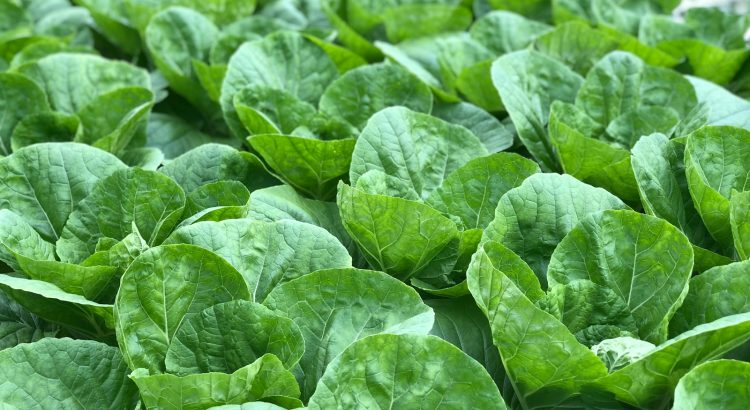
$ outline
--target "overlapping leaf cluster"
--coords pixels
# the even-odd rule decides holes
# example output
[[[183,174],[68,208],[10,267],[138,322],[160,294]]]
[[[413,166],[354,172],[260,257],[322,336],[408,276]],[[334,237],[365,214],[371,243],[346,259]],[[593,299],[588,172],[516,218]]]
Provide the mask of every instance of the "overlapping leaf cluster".
[[[750,107],[750,49],[744,37],[750,17],[709,9],[694,9],[675,20],[676,0],[198,0],[0,0],[0,402],[9,408],[132,409],[356,409],[541,409],[545,408],[744,409],[750,396]]]

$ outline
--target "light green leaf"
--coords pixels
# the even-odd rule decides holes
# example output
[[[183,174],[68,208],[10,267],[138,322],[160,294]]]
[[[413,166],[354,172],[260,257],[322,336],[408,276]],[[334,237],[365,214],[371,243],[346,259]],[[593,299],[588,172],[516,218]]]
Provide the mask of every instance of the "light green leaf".
[[[325,200],[334,198],[338,182],[346,176],[349,171],[352,154],[355,148],[355,139],[332,140],[328,141],[285,135],[264,134],[249,137],[247,141],[263,158],[276,173],[287,183],[314,198]]]
[[[112,133],[127,123],[128,118],[137,122],[131,126],[139,128],[130,132],[139,134],[137,140],[141,140],[144,136],[145,118],[133,118],[134,114],[138,112],[140,107],[153,102],[154,96],[150,90],[140,87],[122,87],[106,93],[99,95],[76,113],[83,128],[83,134],[76,139],[77,142],[92,144]]]
[[[200,410],[224,404],[241,404],[245,402],[273,399],[274,395],[295,398],[299,396],[299,390],[293,375],[285,369],[279,359],[269,354],[231,374],[221,373],[208,373],[188,375],[182,377],[170,374],[149,374],[148,370],[140,368],[131,373],[130,378],[137,384],[143,401],[147,408],[170,410]]]
[[[341,117],[359,128],[363,128],[371,116],[381,110],[393,106],[402,106],[417,112],[429,113],[432,108],[433,97],[427,85],[421,82],[417,77],[398,65],[382,63],[382,64],[369,65],[353,69],[331,83],[320,98],[320,111],[329,115]]]
[[[572,103],[583,81],[581,77],[565,65],[536,51],[524,50],[504,55],[494,62],[492,68],[492,80],[516,128],[519,137],[528,150],[542,164],[542,169],[546,171],[558,169],[557,158],[547,136],[546,128],[551,104],[556,100]]]
[[[250,290],[251,300],[262,302],[273,289],[282,283],[320,269],[331,268],[342,268],[351,266],[351,259],[347,251],[332,235],[320,228],[300,222],[284,220],[276,222],[263,222],[244,219],[218,222],[201,222],[178,229],[164,242],[168,244],[182,243],[195,245],[214,252],[225,259],[241,273]]]
[[[212,306],[187,319],[176,332],[167,352],[165,360],[166,369],[170,373],[182,376],[191,374],[215,372],[232,373],[241,368],[254,362],[266,353],[270,353],[279,358],[287,369],[292,368],[299,360],[305,349],[304,341],[301,332],[291,319],[274,313],[263,306],[248,301],[238,300]]]
[[[549,174],[535,174],[526,179],[519,187],[510,190],[502,197],[496,209],[495,218],[484,231],[483,242],[490,241],[500,242],[517,254],[532,268],[546,289],[546,273],[549,260],[556,246],[580,221],[588,215],[608,209],[624,209],[628,207],[615,196],[602,189],[592,187],[567,175]]]
[[[708,120],[708,125],[729,125],[743,128],[750,129],[750,102],[733,94],[723,87],[702,79],[695,77],[687,76],[686,78],[693,84],[699,102],[704,104],[708,109],[709,113]]]
[[[750,131],[739,128],[723,126],[721,127],[705,127],[695,132],[688,137],[685,154],[685,164],[689,190],[696,208],[712,236],[725,247],[729,248],[733,246],[730,218],[730,202],[733,190],[742,191],[748,190],[748,175],[750,175]]]
[[[449,343],[433,336],[384,334],[371,336],[352,344],[331,364],[322,378],[308,406],[311,410],[335,408],[367,407],[382,408],[424,408],[435,409],[461,407],[470,402],[475,408],[505,410],[505,404],[493,381],[481,365]]]
[[[500,199],[507,191],[518,186],[529,176],[540,171],[538,165],[532,161],[515,154],[507,153],[498,153],[492,155],[473,159],[449,175],[427,200],[427,204],[444,213],[459,217],[462,222],[464,229],[484,228],[494,219],[494,211]]]
[[[464,127],[447,123],[429,115],[414,112],[402,107],[392,107],[379,112],[370,119],[358,139],[352,155],[350,178],[352,184],[356,184],[358,179],[368,171],[376,170],[402,180],[413,188],[420,197],[425,198],[440,185],[447,176],[470,160],[488,154],[487,150],[476,136]]]
[[[717,358],[750,339],[750,312],[725,317],[704,325],[701,325],[662,344],[641,359],[596,381],[590,388],[609,391],[620,401],[639,408],[660,409],[668,408],[675,387],[681,377],[695,366],[712,359]]]
[[[579,343],[566,327],[554,317],[535,306],[519,287],[516,281],[503,272],[504,266],[495,266],[492,248],[504,249],[499,243],[489,242],[477,251],[467,272],[469,288],[478,306],[489,319],[494,343],[499,350],[503,363],[520,405],[524,408],[553,408],[577,397],[586,383],[606,375],[607,369],[591,351]]]
[[[137,227],[138,231],[150,246],[158,245],[164,240],[181,218],[185,204],[185,195],[181,188],[171,179],[157,172],[133,168],[126,170],[118,171],[100,181],[92,190],[91,194],[76,206],[70,216],[57,243],[57,253],[63,261],[77,263],[95,252],[96,245],[100,238],[110,238],[120,241],[131,233],[133,223]]]
[[[28,258],[40,260],[54,260],[55,254],[53,245],[46,241],[22,218],[12,211],[3,208],[0,212],[0,260],[16,271],[20,269],[19,258]]]
[[[726,360],[718,360],[705,363],[693,369],[681,378],[675,389],[673,410],[706,410],[719,408],[724,409],[743,409],[750,398],[750,382],[749,378],[750,372],[750,364],[745,362]]]
[[[31,279],[47,282],[52,284],[64,291],[73,294],[80,295],[89,300],[107,303],[111,303],[116,292],[118,276],[116,276],[117,268],[113,266],[84,266],[60,262],[52,260],[36,260],[19,256],[18,260],[21,270]]]
[[[148,73],[143,69],[124,62],[113,60],[107,60],[98,56],[83,54],[59,53],[48,56],[32,63],[19,67],[18,71],[28,76],[40,85],[45,92],[53,109],[69,114],[75,113],[82,109],[100,95],[113,91],[119,88],[135,86],[150,89],[151,83]]]
[[[225,180],[232,180],[241,182],[247,186],[251,191],[256,188],[278,184],[260,165],[255,157],[248,153],[239,151],[227,145],[215,143],[211,143],[199,146],[181,155],[163,166],[159,171],[170,177],[180,185],[187,194],[205,184]]]
[[[609,210],[583,218],[560,242],[551,257],[547,275],[550,286],[557,284],[566,284],[580,280],[588,280],[612,290],[626,304],[637,323],[640,338],[655,344],[666,342],[668,322],[687,294],[688,282],[692,273],[693,259],[692,247],[687,239],[676,227],[661,219],[627,210]]]
[[[115,321],[117,328],[117,339],[126,361],[131,369],[144,368],[155,373],[164,372],[164,358],[180,324],[207,308],[218,303],[251,298],[244,279],[228,262],[213,253],[193,245],[168,245],[149,249],[136,258],[122,277],[120,288],[115,303]]]
[[[455,223],[432,208],[418,202],[386,196],[369,194],[341,183],[337,200],[343,224],[349,234],[357,243],[371,265],[404,281],[413,278],[441,276],[444,272],[423,271],[434,258],[451,242],[458,239],[458,231]]]
[[[10,156],[0,159],[0,207],[11,210],[20,216],[39,232],[45,240],[56,241],[75,205],[88,196],[98,181],[118,170],[125,168],[124,164],[115,157],[105,152],[82,144],[70,143],[44,143],[22,148]]]
[[[80,139],[83,130],[78,117],[74,115],[69,115],[53,111],[48,111],[27,115],[17,123],[10,138],[10,145],[13,151],[17,151],[23,147],[39,143],[52,142],[70,142]]]
[[[302,34],[291,32],[279,32],[270,35],[262,40],[246,43],[239,48],[229,61],[227,73],[223,83],[220,101],[224,116],[232,132],[239,137],[245,136],[237,117],[233,102],[235,94],[248,85],[265,85],[271,88],[285,91],[303,101],[316,105],[325,88],[338,76],[338,71],[323,49],[306,39]]]
[[[317,113],[313,105],[300,99],[288,91],[276,89],[264,84],[254,84],[244,88],[235,94],[233,102],[237,115],[242,124],[250,135],[273,133],[290,133],[300,126],[306,125],[313,120]]]
[[[740,258],[744,260],[750,258],[750,191],[741,192],[733,191],[730,202],[730,222],[736,251]]]
[[[149,117],[147,128],[147,145],[161,150],[168,159],[177,157],[201,145],[211,142],[211,137],[194,128],[182,119],[178,117],[160,113],[152,113]]]
[[[28,78],[19,74],[5,73],[0,73],[0,90],[2,90],[2,99],[0,99],[0,113],[2,113],[0,124],[0,154],[8,156],[11,152],[11,141],[10,139],[14,129],[19,122],[29,115],[46,111],[49,109],[46,97],[41,88],[34,82]]]
[[[134,408],[138,403],[138,391],[134,383],[126,378],[127,368],[118,349],[99,342],[82,340],[46,338],[30,344],[23,344],[0,352],[0,401],[9,408],[59,408],[82,409],[113,408]]]
[[[604,55],[617,48],[618,42],[602,32],[592,28],[587,24],[580,21],[572,21],[557,26],[554,30],[544,33],[535,39],[535,48],[541,52],[560,61],[570,67],[576,72],[585,76],[589,71]]]
[[[450,123],[463,126],[471,131],[474,135],[478,137],[487,150],[491,153],[502,151],[512,146],[514,137],[513,132],[495,117],[483,109],[472,104],[464,102],[444,104],[437,105],[433,108],[432,115]],[[496,93],[493,86],[489,89]]]
[[[742,292],[736,291],[743,288],[750,279],[746,274],[750,268],[750,261],[742,261],[712,268],[694,277],[690,280],[688,293],[683,304],[676,312],[669,325],[670,335],[674,336],[683,333],[700,325],[711,322],[730,315],[750,312],[750,303]]]
[[[350,268],[323,270],[306,275],[277,287],[267,298],[264,305],[291,318],[299,327],[305,340],[305,352],[300,361],[303,397],[309,397],[315,390],[316,385],[331,361],[355,341],[370,335],[381,333],[399,334],[404,333],[414,333],[427,334],[433,325],[433,312],[428,306],[424,305],[415,290],[383,273]]]
[[[516,13],[505,11],[493,11],[484,15],[475,21],[470,30],[471,36],[498,56],[504,54],[524,49],[528,47],[539,36],[552,29],[552,27],[544,23],[526,18]]]

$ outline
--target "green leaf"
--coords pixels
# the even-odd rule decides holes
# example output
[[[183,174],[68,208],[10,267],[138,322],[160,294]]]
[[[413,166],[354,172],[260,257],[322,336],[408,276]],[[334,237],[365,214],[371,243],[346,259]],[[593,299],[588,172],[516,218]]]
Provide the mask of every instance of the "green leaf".
[[[132,132],[139,133],[138,140],[144,137],[141,127],[145,126],[146,118],[133,118],[140,108],[147,104],[152,103],[155,95],[149,90],[141,87],[122,87],[98,96],[85,106],[80,109],[77,114],[83,128],[83,135],[79,136],[76,141],[89,144],[93,144],[112,133],[125,124],[127,119],[136,120],[134,126],[139,129]]]
[[[608,287],[597,284],[589,280],[582,280],[581,279],[562,284],[551,285],[547,294],[536,303],[538,307],[555,317],[567,327],[581,344],[592,346],[599,343],[603,340],[624,335],[635,335],[639,332],[636,322],[626,301],[621,298],[616,292]]]
[[[593,119],[600,124],[607,126],[619,116],[635,110],[640,107],[670,107],[677,111],[681,118],[688,114],[698,102],[693,88],[689,82],[676,72],[662,68],[649,66],[637,57],[625,52],[616,51],[609,54],[597,63],[588,74],[576,98],[576,105],[580,107]]]
[[[299,126],[306,125],[313,120],[317,113],[313,105],[300,99],[294,95],[284,90],[280,90],[264,84],[254,84],[244,88],[235,94],[233,102],[237,115],[242,124],[251,135],[281,133],[291,133]]]
[[[710,235],[691,199],[685,172],[684,156],[685,142],[680,140],[669,140],[664,134],[654,134],[641,138],[632,149],[632,165],[638,186],[643,207],[647,213],[664,219],[682,230],[694,244],[709,249],[718,250],[715,242]]]
[[[683,304],[676,312],[669,326],[670,335],[674,336],[683,333],[700,325],[711,322],[730,315],[750,312],[750,303],[742,292],[736,291],[744,288],[745,284],[750,279],[745,273],[750,266],[750,261],[742,261],[712,268],[694,277],[690,280],[688,293]]]
[[[184,97],[200,110],[205,115],[209,116],[219,110],[215,102],[209,99],[207,94],[201,86],[193,70],[193,60],[207,61],[211,47],[219,37],[219,29],[206,17],[194,10],[182,7],[171,7],[153,16],[145,30],[145,44],[156,66],[169,82],[171,88]]]
[[[234,95],[248,85],[265,85],[271,88],[285,91],[303,101],[316,105],[325,88],[339,75],[334,64],[323,50],[300,34],[292,32],[279,32],[270,35],[262,40],[246,43],[239,48],[229,61],[227,73],[223,83],[220,102],[226,122],[236,137],[244,137],[233,103]]]
[[[687,76],[686,78],[693,84],[699,102],[704,104],[707,108],[709,112],[708,121],[708,125],[729,125],[743,128],[750,129],[750,102],[735,95],[724,88],[713,83],[699,78]]]
[[[257,162],[257,158],[245,152],[240,152],[233,148],[223,144],[211,143],[198,146],[183,154],[163,166],[159,171],[170,177],[180,185],[187,194],[206,184],[226,180],[240,181],[252,190],[259,187],[275,185],[266,172]]]
[[[441,338],[451,343],[484,366],[498,386],[504,378],[504,369],[497,349],[492,342],[491,330],[485,317],[472,298],[467,296],[453,299],[431,299],[424,302],[432,308],[435,314],[435,322],[430,334]]]
[[[0,113],[2,113],[0,124],[0,154],[8,156],[11,152],[11,136],[16,125],[29,115],[47,111],[49,108],[45,94],[37,84],[23,75],[10,73],[0,73],[0,89],[2,89],[3,97],[0,101]]]
[[[491,67],[494,60],[485,60],[463,68],[459,73],[455,84],[458,91],[464,96],[466,100],[490,112],[494,112],[505,111],[497,89],[493,86],[491,75]]]
[[[20,269],[19,258],[28,258],[42,260],[54,260],[55,254],[53,245],[46,241],[22,218],[12,211],[3,208],[0,212],[0,260],[16,271]]]
[[[210,183],[200,186],[189,194],[186,199],[185,210],[184,215],[194,215],[202,211],[224,207],[243,207],[248,204],[250,197],[250,193],[246,187],[240,181],[234,181],[229,180]]]
[[[251,298],[244,279],[228,262],[213,253],[192,245],[168,245],[149,249],[136,258],[122,277],[120,288],[115,303],[115,321],[117,328],[117,339],[126,361],[131,369],[144,368],[155,373],[164,372],[164,358],[180,324],[207,308],[218,303]]]
[[[547,277],[550,285],[571,283],[580,280],[589,280],[613,291],[626,304],[637,323],[640,338],[655,344],[666,342],[668,322],[686,295],[693,264],[693,252],[689,241],[676,227],[661,219],[627,210],[609,210],[585,217],[562,239],[552,255],[548,268]]]
[[[429,87],[401,66],[383,63],[358,67],[346,73],[331,83],[320,98],[320,111],[329,115],[340,117],[359,128],[363,128],[372,115],[383,109],[394,106],[402,106],[417,112],[429,113],[432,108],[433,97]]]
[[[620,369],[634,362],[639,360],[651,352],[656,347],[651,343],[627,336],[622,336],[604,340],[600,343],[590,348],[607,367],[610,373]]]
[[[739,128],[721,126],[723,127],[705,127],[690,135],[687,142],[685,154],[685,163],[688,185],[694,204],[710,233],[719,243],[728,248],[733,246],[730,218],[730,202],[733,189],[741,192],[748,189],[747,180],[750,169],[750,131]]]
[[[543,53],[560,61],[570,67],[576,72],[585,76],[593,66],[604,56],[617,48],[618,42],[600,31],[591,28],[588,24],[578,21],[572,21],[557,26],[554,30],[544,33],[537,38],[534,44],[536,49]]]
[[[470,29],[470,33],[472,37],[497,55],[501,55],[527,48],[538,37],[546,32],[550,31],[552,27],[544,23],[523,17],[521,15],[506,11],[492,11],[477,19]]]
[[[489,319],[494,343],[499,350],[507,375],[511,382],[518,401],[523,408],[552,408],[578,396],[586,383],[606,375],[607,369],[590,350],[578,342],[565,326],[554,317],[535,306],[519,287],[517,281],[505,274],[505,267],[495,265],[494,249],[504,249],[499,243],[489,242],[477,251],[467,272],[469,288],[478,306]]]
[[[334,198],[338,182],[346,176],[349,171],[352,154],[355,148],[355,139],[332,140],[328,141],[285,135],[264,134],[249,137],[247,141],[263,158],[280,177],[290,185],[315,198],[324,200]]]
[[[592,187],[567,175],[549,174],[535,174],[526,179],[519,187],[510,190],[502,197],[495,211],[495,218],[486,228],[482,241],[493,241],[500,242],[517,254],[532,268],[546,289],[546,273],[549,260],[556,246],[580,221],[588,215],[608,209],[626,209],[626,205],[616,197],[602,189]]]
[[[10,138],[10,145],[13,151],[17,151],[22,148],[33,144],[49,142],[71,142],[81,137],[83,131],[78,117],[74,115],[69,115],[53,111],[47,111],[28,115],[18,122]]]
[[[404,281],[413,278],[421,278],[425,275],[434,276],[436,272],[422,272],[435,257],[452,241],[458,239],[458,231],[455,223],[427,205],[405,199],[369,194],[341,183],[337,200],[343,224],[349,234],[357,243],[371,265]]]
[[[728,360],[718,360],[705,363],[696,367],[681,378],[675,389],[673,410],[705,410],[718,408],[729,409],[742,409],[750,399],[750,395],[748,375],[750,374],[750,363]]]
[[[164,243],[170,244],[181,243],[195,245],[211,251],[224,258],[241,273],[250,290],[251,300],[262,302],[273,289],[283,283],[317,270],[328,268],[342,268],[351,266],[351,258],[346,250],[332,235],[320,228],[300,222],[284,220],[276,222],[264,222],[245,219],[217,222],[202,222],[181,228],[174,232]]]
[[[111,330],[114,326],[112,305],[96,303],[86,299],[82,296],[65,292],[56,286],[47,282],[28,279],[24,279],[6,275],[0,275],[0,285],[8,296],[32,313],[48,321],[59,324],[75,335],[79,335],[89,338],[106,338],[111,337]]]
[[[565,65],[536,51],[524,50],[504,55],[494,62],[492,68],[492,80],[516,128],[520,139],[529,151],[541,164],[543,171],[558,170],[557,158],[547,136],[546,128],[551,104],[556,100],[572,103],[583,81],[581,77]]]
[[[4,291],[0,291],[0,351],[23,343],[30,343],[48,337],[55,337],[59,331],[58,327],[41,319],[28,311],[9,297]]]
[[[45,92],[53,109],[69,114],[75,113],[82,109],[100,95],[113,91],[119,88],[135,86],[150,89],[151,83],[148,73],[142,69],[124,62],[112,60],[107,60],[98,56],[83,54],[57,53],[18,68],[21,73],[26,75],[39,84]]]
[[[87,8],[89,11],[98,28],[102,33],[104,37],[130,55],[137,55],[141,47],[140,37],[128,19],[125,1],[95,0],[78,0],[77,4]]]
[[[741,192],[733,191],[730,202],[730,222],[736,251],[740,258],[744,260],[750,258],[750,191]]]
[[[348,249],[350,254],[358,261],[360,256],[358,247],[346,231],[341,221],[338,206],[334,203],[319,201],[306,198],[297,193],[293,188],[284,185],[254,191],[251,195],[248,216],[252,219],[271,222],[282,220],[292,220],[303,222],[323,228],[333,235]]]
[[[413,289],[381,272],[361,270],[351,268],[322,270],[301,277],[277,287],[267,298],[264,305],[289,317],[299,326],[305,341],[305,351],[299,363],[301,372],[303,397],[308,397],[315,391],[315,387],[332,360],[354,342],[368,336],[381,333],[397,334],[412,333],[427,334],[432,327],[434,315],[429,307],[423,304],[419,296]]]
[[[207,135],[192,127],[189,123],[178,117],[160,113],[152,113],[149,117],[147,128],[147,133],[148,137],[147,146],[160,149],[168,159],[177,157],[199,146],[210,142],[212,138]]]
[[[167,352],[165,360],[166,369],[170,373],[182,376],[193,374],[214,372],[231,373],[254,362],[266,353],[270,353],[279,358],[287,369],[292,368],[299,360],[306,348],[301,332],[291,319],[274,313],[263,306],[248,301],[238,300],[212,306],[189,318],[179,327]]]
[[[460,102],[456,103],[444,104],[437,105],[433,108],[432,115],[450,123],[460,125],[470,130],[482,143],[490,153],[498,152],[510,148],[513,144],[514,134],[504,124],[491,114],[481,108],[466,102]],[[496,93],[493,87],[490,84],[490,89]],[[489,76],[489,68],[487,73]]]
[[[481,365],[451,344],[433,336],[384,334],[367,337],[351,345],[327,369],[309,403],[309,409],[347,408],[359,406],[382,408],[423,408],[460,407],[469,403],[477,408],[505,410],[505,404],[493,381]],[[450,372],[440,371],[451,368]]]
[[[479,139],[464,127],[447,123],[429,115],[414,112],[402,107],[392,107],[379,112],[370,119],[358,139],[352,155],[352,162],[350,170],[350,179],[353,186],[364,173],[373,170],[379,171],[406,182],[420,197],[425,198],[439,186],[448,175],[470,160],[487,154],[487,151]]]
[[[411,39],[449,32],[465,30],[472,22],[473,18],[471,11],[467,8],[450,4],[440,4],[436,1],[429,4],[408,4],[408,2],[395,2],[399,3],[407,3],[388,8],[382,14],[387,39],[392,43],[396,43]],[[454,0],[447,3],[456,3]]]
[[[117,158],[103,151],[80,144],[72,143],[44,143],[22,148],[10,156],[0,159],[0,207],[12,210],[25,220],[40,233],[45,240],[56,241],[75,205],[89,195],[98,181],[116,171],[126,167]]]
[[[138,403],[138,391],[134,383],[126,378],[127,368],[118,349],[95,341],[47,338],[33,343],[20,345],[0,352],[0,400],[9,408],[71,408],[84,409],[107,408],[134,408]]]
[[[225,404],[241,404],[248,401],[268,400],[276,396],[284,396],[294,398],[299,397],[299,390],[293,375],[285,369],[279,359],[269,354],[231,374],[219,373],[208,373],[188,375],[182,377],[170,374],[149,374],[148,370],[140,368],[131,373],[130,378],[137,384],[143,401],[147,408],[155,408],[169,410],[199,410]]]
[[[492,155],[473,159],[449,175],[427,200],[427,204],[443,213],[459,217],[464,229],[484,228],[494,219],[494,211],[500,199],[507,191],[520,185],[526,178],[539,171],[538,165],[532,161],[513,153],[498,153]]]
[[[112,300],[102,300],[107,296],[113,295],[116,291],[116,282],[120,278],[116,276],[117,268],[113,266],[83,266],[50,260],[36,260],[24,257],[18,257],[20,268],[29,278],[50,283],[69,293],[80,295],[89,300],[111,303]]]
[[[640,408],[659,409],[668,408],[675,387],[682,376],[694,367],[704,362],[721,356],[750,339],[750,313],[727,316],[713,322],[699,326],[660,345],[643,358],[598,380],[590,388],[598,390],[605,390],[613,394],[617,400]]]
[[[181,218],[185,204],[185,195],[181,188],[171,179],[157,172],[133,168],[116,172],[100,181],[92,190],[91,194],[76,205],[67,222],[57,243],[57,253],[63,261],[77,263],[95,252],[97,243],[100,238],[110,238],[120,241],[131,233],[133,223],[137,227],[138,231],[150,246],[158,245],[165,239]]]

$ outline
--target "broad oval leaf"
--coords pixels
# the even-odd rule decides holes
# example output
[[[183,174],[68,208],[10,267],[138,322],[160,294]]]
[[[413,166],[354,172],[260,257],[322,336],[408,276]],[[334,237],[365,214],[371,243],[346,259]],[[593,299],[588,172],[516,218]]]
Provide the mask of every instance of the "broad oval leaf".
[[[111,238],[118,241],[123,239],[133,232],[133,225],[150,246],[158,245],[164,240],[180,219],[185,205],[185,194],[175,181],[162,174],[137,168],[132,168],[126,170],[118,171],[98,182],[89,196],[76,205],[67,222],[57,243],[57,253],[63,261],[78,263],[95,252],[98,241],[103,238]]]
[[[357,140],[352,157],[352,162],[349,175],[351,183],[355,185],[360,177],[369,171],[375,170],[402,181],[420,197],[425,198],[440,185],[447,176],[473,158],[487,155],[488,151],[477,137],[464,127],[451,124],[426,114],[414,112],[402,107],[392,107],[383,110],[372,116]]]
[[[167,352],[165,360],[166,369],[169,373],[182,376],[191,374],[217,372],[232,373],[241,368],[254,362],[266,353],[275,354],[287,369],[292,368],[299,360],[305,349],[304,340],[298,327],[291,319],[273,312],[262,305],[242,300],[237,300],[212,306],[187,319],[176,332]]]
[[[8,156],[11,152],[11,141],[10,139],[14,129],[20,121],[29,115],[49,110],[49,106],[45,94],[39,86],[33,81],[27,77],[19,74],[7,73],[0,73],[0,87],[3,91],[3,97],[0,101],[0,113],[2,113],[0,124],[0,154]]]
[[[244,137],[244,131],[237,117],[233,102],[234,95],[248,85],[264,85],[287,92],[303,101],[316,105],[328,84],[338,76],[338,71],[323,49],[307,39],[301,34],[293,32],[278,32],[263,39],[243,44],[230,59],[226,75],[222,87],[220,103],[227,123],[236,137]]]
[[[387,196],[370,194],[341,183],[337,200],[343,224],[349,234],[359,246],[370,264],[385,272],[405,281],[411,278],[420,278],[423,274],[432,277],[447,273],[427,271],[424,269],[453,241],[458,241],[458,229],[453,221],[434,209],[419,202]]]
[[[315,410],[319,409],[359,407],[440,409],[466,406],[468,402],[475,408],[504,410],[506,406],[495,384],[482,366],[450,343],[433,336],[384,334],[367,337],[351,345],[331,364],[319,383],[314,395],[310,399],[309,408]]]
[[[73,208],[91,192],[98,181],[118,170],[126,168],[124,164],[114,156],[98,149],[75,143],[44,143],[23,148],[7,157],[0,159],[0,208],[10,209],[22,217],[48,241],[57,240]]]
[[[300,361],[303,397],[309,397],[315,390],[316,385],[331,361],[352,343],[366,336],[381,333],[416,333],[427,334],[433,326],[434,315],[431,309],[423,303],[415,290],[383,273],[350,268],[317,271],[279,286],[267,298],[264,305],[291,318],[299,327],[305,340],[305,351]]]
[[[483,241],[493,241],[500,242],[517,254],[530,265],[542,283],[546,288],[546,273],[549,260],[556,246],[580,220],[590,214],[609,209],[624,209],[628,207],[619,199],[605,190],[585,184],[567,175],[549,174],[535,174],[526,179],[520,186],[510,190],[502,197],[495,211],[495,218],[488,226],[483,235]]]
[[[706,410],[719,408],[724,409],[741,409],[746,408],[750,395],[750,363],[730,360],[718,360],[708,362],[696,367],[681,378],[675,389],[673,410]]]
[[[10,408],[69,408],[84,409],[107,408],[134,408],[138,403],[138,390],[133,382],[127,378],[127,367],[118,349],[99,342],[84,340],[46,338],[33,343],[20,345],[0,352],[0,401]]]
[[[22,218],[12,211],[5,209],[0,209],[0,261],[6,264],[14,270],[20,270],[20,265],[18,261],[19,256],[39,260],[54,260],[54,246],[45,240]]]
[[[688,137],[685,154],[685,164],[689,190],[698,211],[712,236],[725,247],[733,247],[730,219],[730,202],[733,190],[740,192],[749,190],[747,183],[750,172],[750,131],[744,129],[726,126],[719,127],[705,127],[695,132]]]
[[[429,87],[399,65],[381,63],[383,64],[368,65],[353,69],[331,83],[320,98],[320,110],[325,113],[343,118],[358,128],[363,128],[372,115],[386,108],[394,106],[402,106],[417,112],[429,113],[432,108],[433,97]]]
[[[65,53],[58,53],[43,58],[35,62],[19,67],[19,71],[28,76],[40,85],[45,92],[53,109],[69,114],[74,114],[86,106],[98,96],[120,88],[134,86],[151,89],[151,83],[148,73],[143,69],[121,61],[109,60],[93,55]]]
[[[218,303],[251,298],[244,280],[230,264],[215,254],[193,245],[166,245],[147,250],[135,259],[123,276],[115,302],[115,319],[118,343],[125,359],[131,369],[144,368],[153,373],[163,372],[165,356],[177,330],[185,320]]]
[[[627,210],[609,210],[584,218],[561,241],[552,255],[548,268],[547,276],[550,286],[557,284],[566,284],[580,280],[588,280],[614,291],[627,306],[637,323],[640,338],[655,344],[666,341],[668,323],[675,311],[682,303],[687,291],[693,265],[693,250],[688,240],[676,227],[661,219]]]
[[[323,229],[301,222],[286,220],[275,222],[265,222],[244,219],[216,222],[202,222],[181,228],[173,233],[164,244],[173,244],[182,243],[195,245],[211,251],[224,258],[241,273],[250,290],[252,300],[262,302],[273,289],[282,283],[320,269],[333,268],[342,268],[351,266],[351,258],[345,248],[330,234]]]
[[[444,213],[459,217],[465,229],[484,228],[491,222],[494,216],[494,211],[500,199],[507,191],[520,185],[526,178],[539,171],[539,166],[532,161],[515,154],[507,153],[498,153],[492,155],[478,158],[471,160],[447,176],[441,185],[427,198],[427,204]]]

